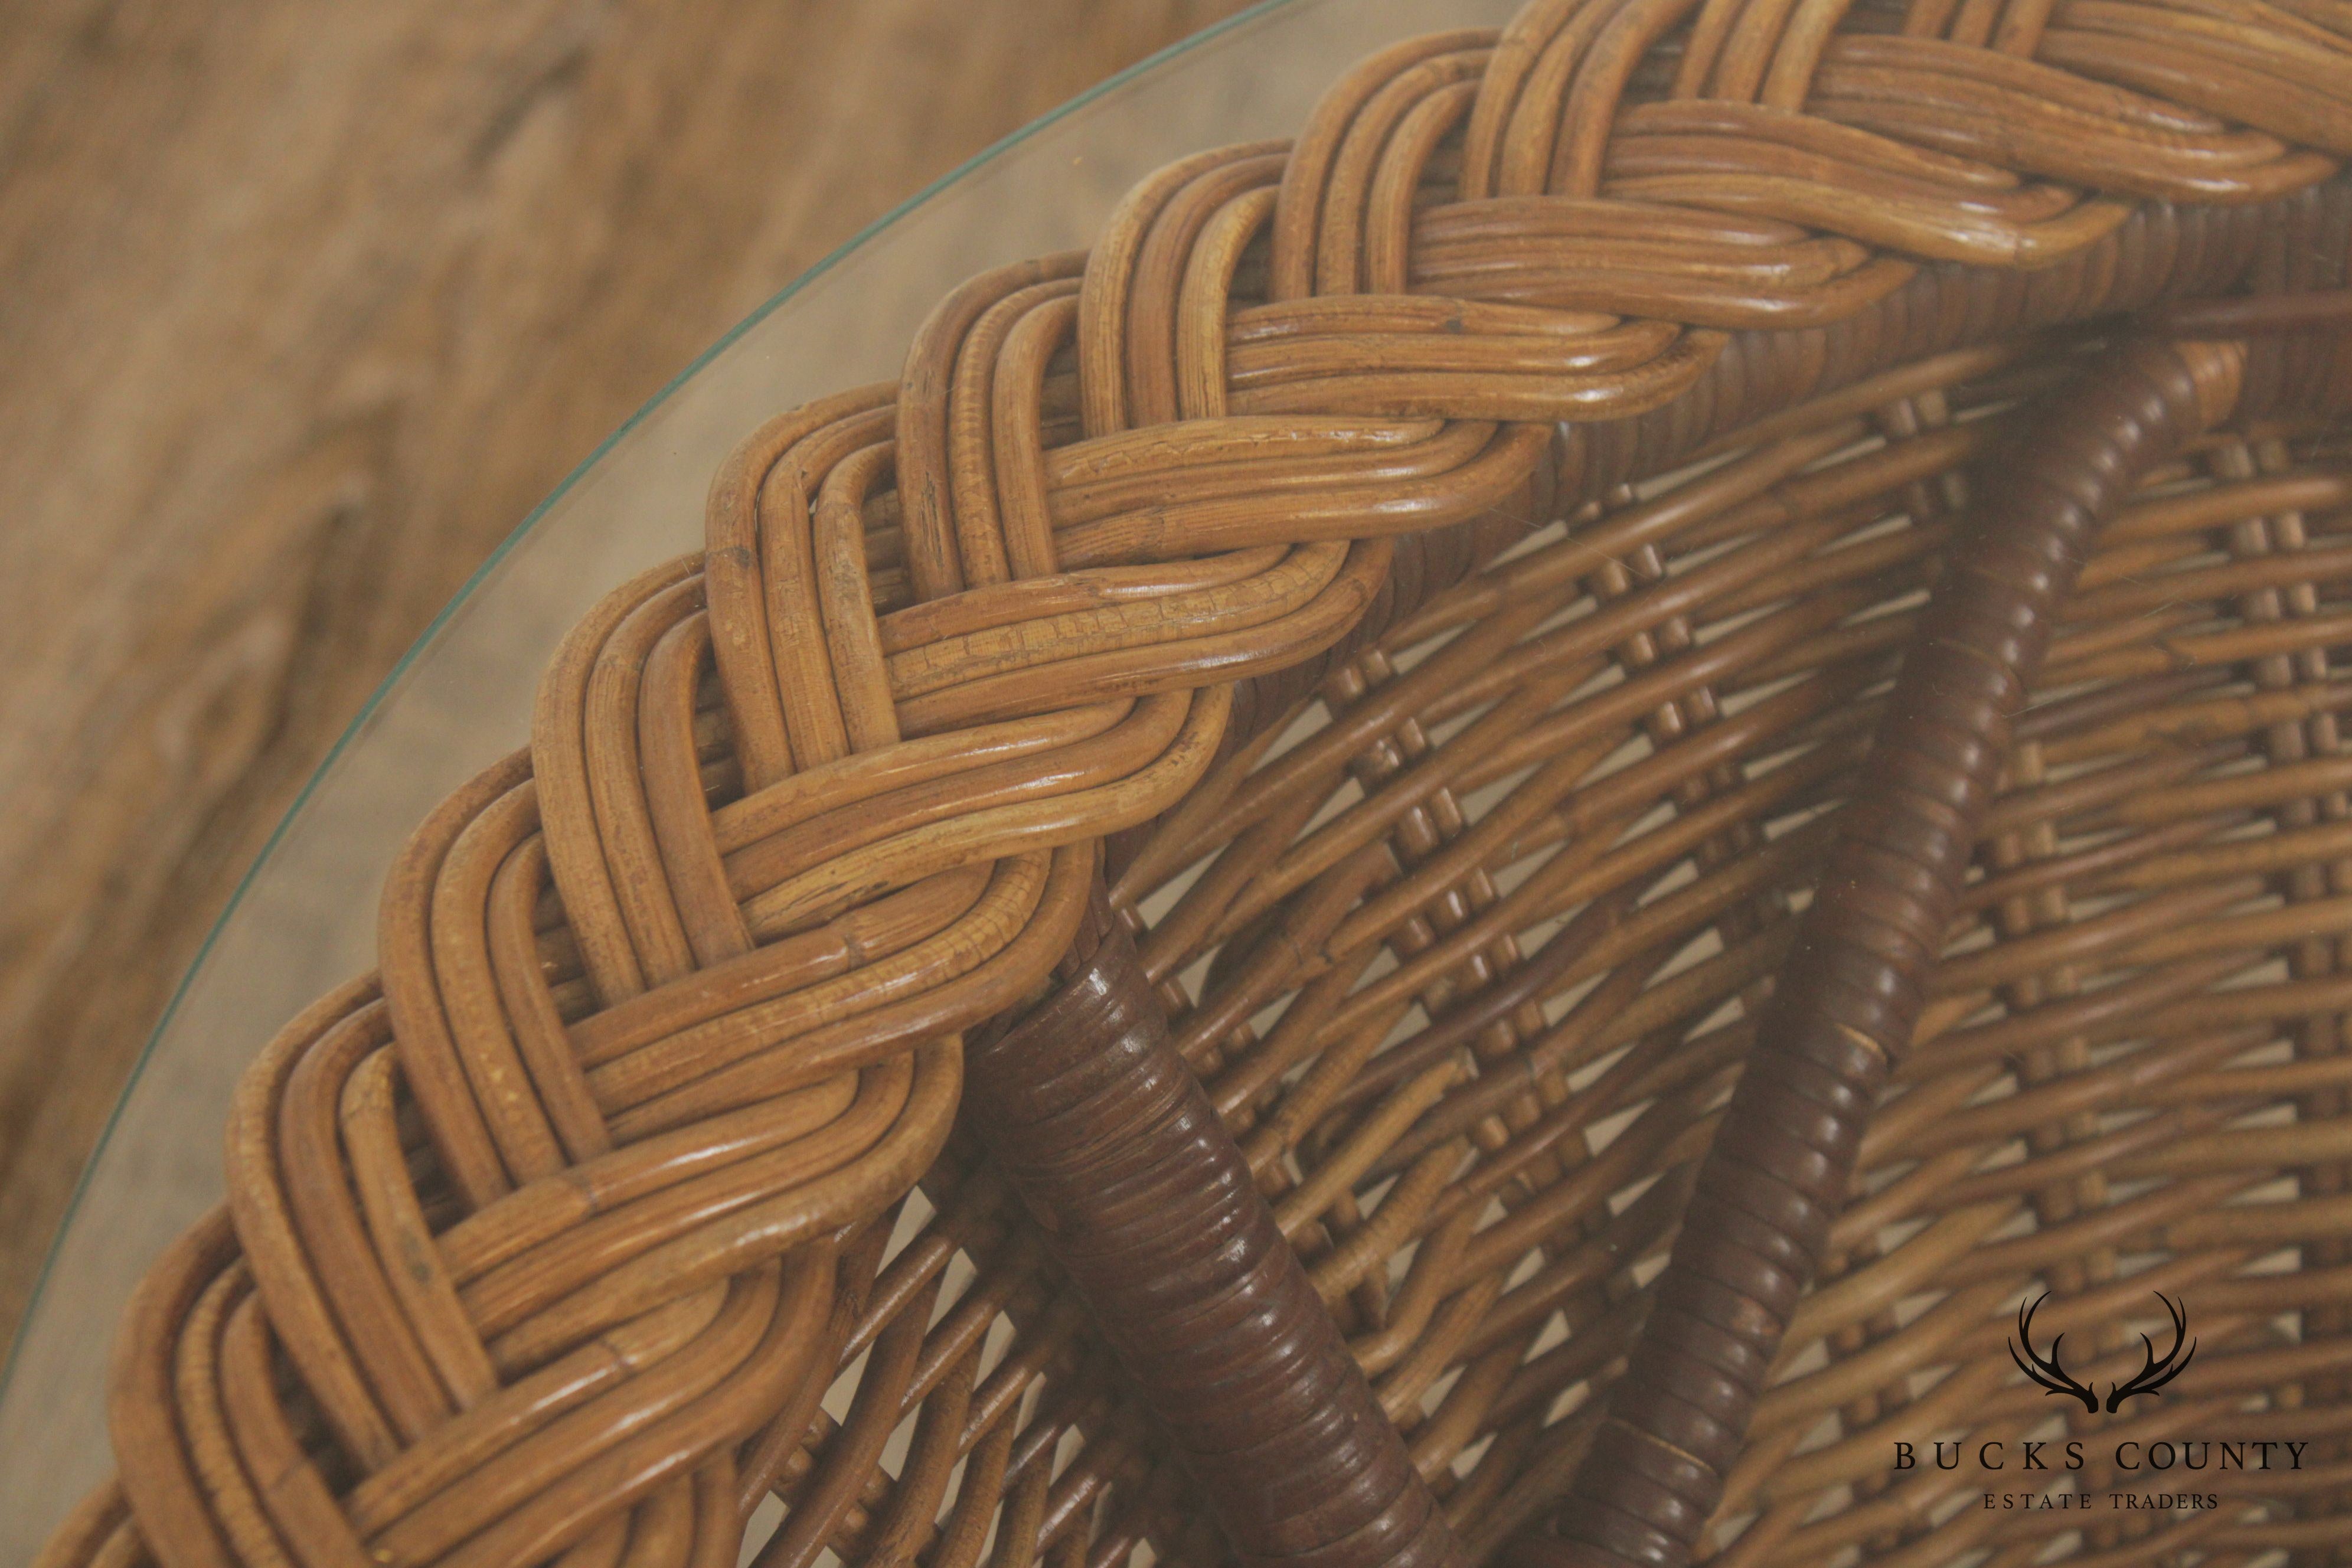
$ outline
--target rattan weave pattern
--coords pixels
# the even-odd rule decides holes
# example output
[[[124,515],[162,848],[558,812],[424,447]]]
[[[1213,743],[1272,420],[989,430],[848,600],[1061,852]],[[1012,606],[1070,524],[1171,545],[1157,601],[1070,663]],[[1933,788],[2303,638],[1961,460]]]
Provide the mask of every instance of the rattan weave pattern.
[[[1206,152],[1139,184],[1091,249],[976,278],[933,312],[898,380],[782,415],[749,437],[712,484],[706,549],[618,588],[573,632],[544,678],[529,749],[490,767],[421,827],[384,888],[378,969],[295,1019],[247,1077],[229,1132],[230,1205],[158,1264],[123,1327],[110,1414],[121,1474],[54,1542],[42,1564],[722,1564],[771,1492],[786,1505],[761,1563],[1110,1564],[1145,1540],[1163,1557],[1266,1561],[1559,1563],[2031,1561],[2069,1531],[2081,1562],[2337,1551],[2352,1489],[2352,1130],[2343,1035],[2352,858],[2336,648],[2352,633],[2352,475],[2317,416],[2352,400],[2352,358],[2325,331],[2099,355],[2120,318],[2179,297],[2341,289],[2352,237],[2352,13],[2336,1],[1536,0],[1508,27],[1402,43],[1338,82],[1295,142]],[[1999,1355],[2006,1308],[2038,1281],[2048,1322],[2120,1357],[2123,1315],[2156,1288],[2194,1295],[2204,1347],[2198,1389],[2101,1429],[2171,1433],[2204,1411],[2315,1442],[2294,1483],[2209,1514],[2063,1524],[1964,1509],[1949,1477],[1886,1473],[1892,1438],[2029,1433],[2051,1412]],[[1234,1190],[1242,1283],[1324,1392],[1285,1415],[1278,1376],[1219,1403],[1115,1367],[1084,1302],[1124,1285],[1170,1353],[1220,1346],[1170,1293],[1174,1244],[1091,1278],[1080,1239],[1129,1189],[1087,1184],[1124,1154],[1077,1144],[1065,1229],[1010,1131],[1031,1080],[962,1074],[1105,1043],[1036,1024],[1089,983],[1189,1153]],[[1852,906],[1916,928],[1889,973],[1914,994],[1825,1081],[1762,1068],[1834,900],[1811,888],[1890,787],[1916,658],[1987,602],[1944,559],[2011,548],[2010,522],[2073,541],[1981,716],[1934,679],[1969,794],[1936,853],[1949,885]],[[1256,1413],[1362,1482],[1289,1537],[1282,1467],[1214,1464]],[[1969,511],[1985,460],[2081,495]],[[1837,1112],[1776,1154],[1715,1132],[1800,1116],[1786,1090]],[[1785,1177],[1812,1205],[1759,1240],[1728,1211]],[[1717,1265],[1754,1274],[1706,1346],[1686,1331]]]

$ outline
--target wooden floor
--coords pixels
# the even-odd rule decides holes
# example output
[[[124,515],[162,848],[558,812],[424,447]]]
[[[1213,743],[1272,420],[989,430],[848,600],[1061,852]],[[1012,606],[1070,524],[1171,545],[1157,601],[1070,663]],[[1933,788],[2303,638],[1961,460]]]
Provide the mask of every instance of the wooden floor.
[[[1119,67],[1242,7],[1242,0],[378,0],[331,7],[289,0],[16,0],[0,12],[0,1342],[10,1333],[75,1176],[163,1001],[248,858],[363,697],[489,549],[604,435],[738,317],[878,214],[982,146]]]

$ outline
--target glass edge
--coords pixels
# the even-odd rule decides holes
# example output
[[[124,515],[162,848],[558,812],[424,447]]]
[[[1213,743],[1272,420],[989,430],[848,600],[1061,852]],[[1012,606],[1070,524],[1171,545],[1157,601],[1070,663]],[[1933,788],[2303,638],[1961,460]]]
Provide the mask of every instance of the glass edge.
[[[73,1188],[48,1239],[0,1366],[0,1404],[8,1398],[33,1320],[72,1223],[127,1105],[156,1048],[233,914],[326,775],[442,628],[518,544],[612,449],[723,353],[788,301],[886,229],[992,161],[1130,80],[1243,26],[1307,0],[1260,0],[1255,4],[1134,61],[972,154],[874,218],[730,326],[614,428],[501,539],[431,619],[374,688],[308,776],[240,877],[186,965],[142,1046],[75,1180]]]

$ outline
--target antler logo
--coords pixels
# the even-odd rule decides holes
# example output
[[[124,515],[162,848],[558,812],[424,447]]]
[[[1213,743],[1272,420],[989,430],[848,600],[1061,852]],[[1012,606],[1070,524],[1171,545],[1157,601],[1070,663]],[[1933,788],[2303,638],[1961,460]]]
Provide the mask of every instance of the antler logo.
[[[2156,1354],[2150,1336],[2141,1335],[2147,1357],[2142,1370],[2128,1380],[2114,1384],[2105,1402],[2105,1412],[2113,1415],[2126,1399],[2143,1394],[2157,1394],[2190,1363],[2198,1343],[2186,1338],[2186,1317],[2184,1308],[2161,1293],[2156,1293],[2173,1323],[2173,1344],[2161,1359]],[[2020,1302],[2017,1337],[2011,1346],[2011,1357],[2027,1376],[2051,1393],[2080,1399],[2087,1413],[2096,1414],[2101,1406],[2094,1389],[2077,1381],[2066,1372],[2059,1359],[2063,1332],[2053,1339],[2047,1357],[2036,1353],[2032,1347],[2032,1326],[2033,1316],[2048,1295],[2046,1291],[2031,1303]]]

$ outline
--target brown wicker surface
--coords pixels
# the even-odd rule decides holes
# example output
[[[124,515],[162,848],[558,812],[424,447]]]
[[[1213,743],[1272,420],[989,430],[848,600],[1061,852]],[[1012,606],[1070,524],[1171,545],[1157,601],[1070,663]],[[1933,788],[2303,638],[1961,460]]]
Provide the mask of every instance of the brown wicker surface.
[[[574,631],[545,677],[530,749],[491,767],[422,826],[384,889],[380,967],[291,1023],[247,1076],[229,1133],[230,1205],[160,1262],[123,1326],[110,1413],[121,1469],[43,1558],[66,1564],[722,1564],[772,1493],[783,1513],[759,1562],[1108,1566],[1127,1555],[1322,1563],[1994,1563],[2338,1557],[2352,1501],[2351,1055],[2352,818],[2332,649],[2352,632],[2352,477],[2325,418],[2352,398],[2339,299],[2352,232],[2352,12],[2333,0],[1912,4],[1537,0],[1508,27],[1397,45],[1339,82],[1296,142],[1203,153],[1139,185],[1092,250],[987,274],[940,304],[900,378],[772,420],[714,480],[706,551],[624,585]],[[2206,1511],[2077,1519],[1971,1508],[1967,1477],[1887,1468],[1895,1439],[2179,1434],[2226,1413],[2234,1435],[2307,1440],[2310,1462]],[[2042,1290],[2081,1376],[2126,1376],[2152,1289],[2194,1303],[2196,1377],[2114,1416],[2061,1414],[2000,1353],[2016,1301]]]

